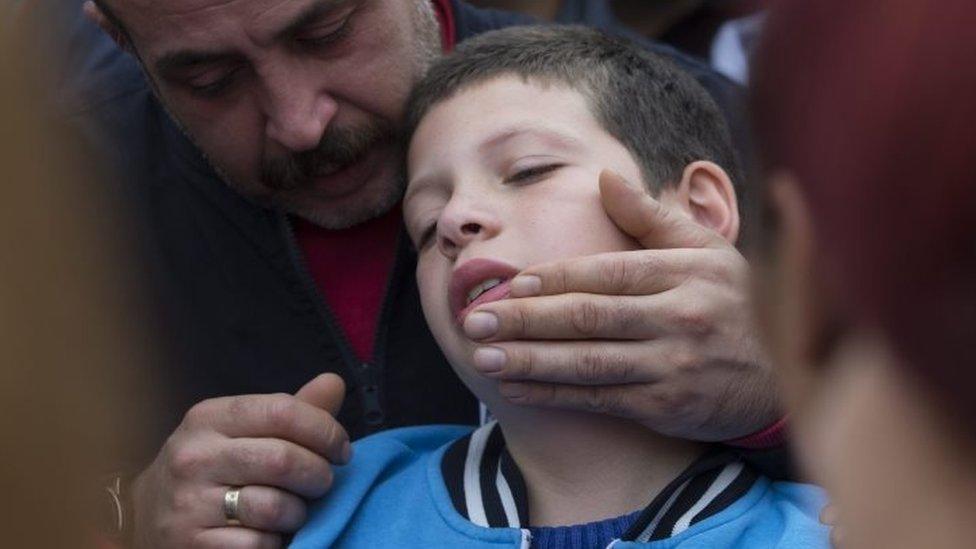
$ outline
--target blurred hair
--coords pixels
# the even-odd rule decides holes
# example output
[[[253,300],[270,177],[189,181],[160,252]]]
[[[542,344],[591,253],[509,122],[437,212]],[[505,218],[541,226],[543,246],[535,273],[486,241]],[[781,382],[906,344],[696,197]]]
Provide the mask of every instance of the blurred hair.
[[[528,26],[507,28],[479,35],[460,44],[453,53],[437,62],[412,92],[407,108],[406,132],[409,139],[423,118],[432,107],[470,86],[504,75],[514,75],[528,82],[566,87],[582,94],[595,118],[606,131],[624,145],[634,157],[649,188],[653,191],[678,183],[686,166],[695,160],[711,160],[725,169],[734,183],[738,185],[741,179],[728,127],[721,112],[706,90],[690,75],[662,56],[648,52],[637,44],[590,29],[574,26]]]
[[[840,278],[841,298],[854,318],[881,328],[914,375],[934,389],[952,414],[976,430],[976,372],[970,355],[976,338],[976,40],[976,7],[971,0],[920,2],[913,0],[782,0],[772,12],[757,62],[753,107],[766,171],[784,169],[796,174],[813,216],[818,246],[829,272]]]

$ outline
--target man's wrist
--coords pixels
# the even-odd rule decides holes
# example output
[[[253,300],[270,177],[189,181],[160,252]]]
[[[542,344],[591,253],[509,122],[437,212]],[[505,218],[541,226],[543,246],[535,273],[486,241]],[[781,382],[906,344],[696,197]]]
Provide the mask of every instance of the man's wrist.
[[[725,445],[745,449],[766,449],[775,448],[783,445],[786,440],[786,428],[788,423],[786,415],[773,424],[755,433],[736,439],[724,441]]]

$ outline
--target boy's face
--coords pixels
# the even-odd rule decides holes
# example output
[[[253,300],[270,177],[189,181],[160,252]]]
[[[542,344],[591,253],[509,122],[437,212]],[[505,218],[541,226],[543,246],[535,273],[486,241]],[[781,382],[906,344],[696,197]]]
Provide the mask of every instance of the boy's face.
[[[598,125],[581,94],[563,86],[543,86],[511,75],[476,84],[433,107],[419,125],[410,145],[408,160],[409,185],[404,203],[406,225],[419,253],[417,275],[424,312],[435,338],[463,380],[490,406],[496,402],[493,382],[474,374],[471,357],[476,345],[464,336],[460,326],[464,315],[477,305],[507,297],[507,281],[522,269],[537,264],[589,254],[636,249],[636,243],[620,231],[605,214],[600,200],[598,183],[600,171],[610,168],[634,183],[641,181],[640,169],[627,149]]]

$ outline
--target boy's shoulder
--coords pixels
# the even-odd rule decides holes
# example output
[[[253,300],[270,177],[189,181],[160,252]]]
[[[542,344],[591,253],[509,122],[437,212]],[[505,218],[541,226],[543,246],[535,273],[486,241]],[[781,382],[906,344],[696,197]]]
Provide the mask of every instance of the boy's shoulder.
[[[489,547],[518,546],[518,531],[480,528],[466,521],[455,512],[440,473],[440,460],[447,447],[473,430],[470,426],[439,425],[402,428],[382,432],[354,442],[353,458],[348,465],[335,468],[334,481],[330,493],[310,506],[307,523],[295,537],[291,548],[358,547],[384,546],[384,539],[400,547],[435,547],[444,546]]]
[[[826,494],[820,487],[807,484],[773,481],[761,476],[746,494],[723,511],[692,526],[678,535],[663,540],[630,542],[618,541],[611,546],[615,549],[672,549],[757,548],[810,549],[829,548],[829,529],[819,521],[819,514],[827,502]]]

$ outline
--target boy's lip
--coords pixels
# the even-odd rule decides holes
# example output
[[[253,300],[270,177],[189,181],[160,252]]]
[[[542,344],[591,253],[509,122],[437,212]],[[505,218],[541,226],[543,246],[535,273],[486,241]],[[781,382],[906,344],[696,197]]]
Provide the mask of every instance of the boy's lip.
[[[480,305],[506,298],[509,294],[509,281],[521,270],[511,265],[497,260],[482,258],[475,258],[467,261],[456,268],[452,274],[448,289],[451,311],[458,323],[463,323],[464,319],[469,312]],[[502,283],[486,291],[468,305],[467,298],[470,291],[483,282],[494,278],[501,279]]]

